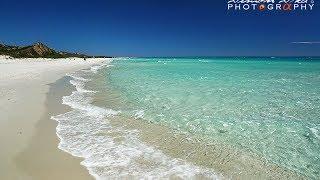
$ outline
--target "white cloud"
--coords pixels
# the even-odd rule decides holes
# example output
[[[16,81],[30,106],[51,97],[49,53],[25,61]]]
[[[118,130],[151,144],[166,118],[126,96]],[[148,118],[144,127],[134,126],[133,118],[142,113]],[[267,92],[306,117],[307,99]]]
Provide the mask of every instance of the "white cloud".
[[[297,42],[290,42],[293,44],[320,44],[320,41],[299,41]]]

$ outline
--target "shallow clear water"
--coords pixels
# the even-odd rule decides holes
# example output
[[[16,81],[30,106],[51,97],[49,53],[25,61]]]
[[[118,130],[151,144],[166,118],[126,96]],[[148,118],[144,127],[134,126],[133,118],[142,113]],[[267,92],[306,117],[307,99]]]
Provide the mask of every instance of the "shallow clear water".
[[[105,75],[103,81],[108,82],[108,88],[119,93],[119,100],[124,101],[112,109],[131,114],[142,121],[144,120],[165,125],[175,129],[222,142],[235,146],[245,151],[253,152],[275,163],[315,179],[320,178],[320,65],[320,61],[312,59],[307,60],[290,58],[283,59],[257,58],[240,58],[236,59],[224,58],[134,58],[130,59],[119,59],[112,62],[114,66],[103,70]]]
[[[104,88],[104,73],[97,70],[104,67],[109,68],[109,65],[99,65],[83,70],[69,74],[71,78],[70,83],[76,88],[71,94],[63,97],[62,102],[72,109],[68,112],[50,117],[58,122],[57,129],[57,134],[60,140],[59,148],[75,156],[83,158],[82,165],[86,167],[91,175],[98,179],[195,179],[220,179],[221,176],[212,169],[198,166],[184,160],[170,157],[165,154],[160,150],[140,140],[139,135],[139,130],[126,128],[124,124],[116,125],[112,124],[111,120],[121,117],[121,101],[114,92],[108,91],[108,86]],[[101,106],[96,105],[97,102],[109,102]]]

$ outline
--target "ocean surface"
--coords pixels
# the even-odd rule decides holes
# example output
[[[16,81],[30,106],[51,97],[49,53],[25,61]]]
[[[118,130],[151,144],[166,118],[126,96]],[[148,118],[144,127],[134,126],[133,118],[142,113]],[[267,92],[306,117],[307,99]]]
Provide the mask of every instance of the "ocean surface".
[[[126,127],[125,123],[119,126],[113,123],[118,116],[124,119],[133,119],[138,122],[148,123],[171,129],[176,133],[182,133],[189,137],[200,137],[209,142],[219,142],[246,153],[254,155],[271,163],[310,179],[320,179],[320,60],[312,58],[117,58],[110,64],[93,67],[89,70],[84,70],[69,75],[74,79],[70,81],[76,88],[72,95],[63,97],[63,103],[71,106],[73,111],[52,117],[59,122],[57,133],[61,140],[59,147],[75,156],[84,157],[82,164],[88,168],[90,173],[98,179],[106,179],[112,177],[156,178],[197,178],[222,179],[227,176],[216,170],[220,168],[200,166],[186,159],[173,157],[160,150],[161,148],[143,141],[139,136],[142,130]]]

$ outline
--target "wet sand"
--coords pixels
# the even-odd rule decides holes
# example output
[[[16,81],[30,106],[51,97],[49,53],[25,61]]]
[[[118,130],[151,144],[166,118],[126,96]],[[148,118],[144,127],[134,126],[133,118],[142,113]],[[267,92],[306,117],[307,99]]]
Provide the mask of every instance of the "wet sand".
[[[57,122],[49,118],[54,115],[68,112],[71,108],[62,104],[62,96],[69,95],[73,91],[73,87],[69,84],[70,78],[65,77],[60,79],[54,83],[50,84],[50,88],[47,94],[45,104],[45,112],[35,126],[35,133],[28,145],[15,159],[19,169],[25,172],[33,178],[31,179],[70,179],[79,180],[94,179],[88,172],[86,168],[80,165],[80,162],[84,159],[75,157],[57,148],[59,140],[56,134],[56,130]]]

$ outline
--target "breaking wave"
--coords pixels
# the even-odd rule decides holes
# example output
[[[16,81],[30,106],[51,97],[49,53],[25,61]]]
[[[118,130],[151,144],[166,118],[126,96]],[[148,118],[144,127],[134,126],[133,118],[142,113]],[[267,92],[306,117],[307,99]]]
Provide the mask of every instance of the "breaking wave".
[[[94,66],[89,70],[80,71],[68,75],[73,79],[69,81],[76,89],[71,95],[63,97],[63,104],[70,106],[72,110],[66,113],[51,117],[58,122],[57,130],[57,134],[60,139],[59,148],[75,156],[84,158],[81,164],[86,167],[91,175],[98,179],[128,178],[137,179],[181,178],[197,178],[220,179],[218,175],[210,169],[202,168],[182,160],[169,157],[159,150],[143,142],[138,138],[139,130],[130,130],[123,127],[113,127],[107,119],[118,115],[122,112],[96,106],[91,103],[94,101],[93,95],[97,92],[85,88],[86,83],[90,81],[90,79],[82,77],[82,73],[95,73],[104,66],[110,67],[110,65],[105,64],[100,66]],[[136,111],[136,118],[143,118],[143,111]]]

